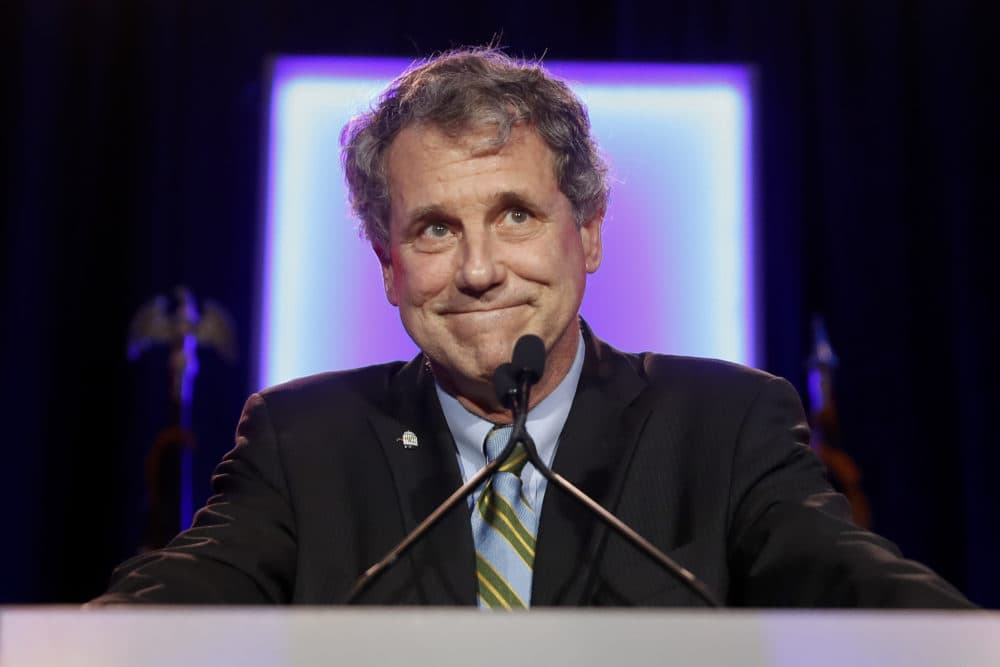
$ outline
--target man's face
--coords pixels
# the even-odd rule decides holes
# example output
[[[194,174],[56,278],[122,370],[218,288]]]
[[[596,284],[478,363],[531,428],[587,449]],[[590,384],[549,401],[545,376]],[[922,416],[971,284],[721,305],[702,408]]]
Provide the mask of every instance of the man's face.
[[[461,397],[464,389],[490,382],[496,366],[509,360],[516,339],[529,332],[541,337],[548,351],[546,370],[564,374],[576,352],[577,318],[587,274],[600,266],[602,212],[579,227],[575,223],[571,204],[557,186],[551,150],[531,127],[515,126],[507,143],[499,148],[488,146],[493,134],[484,132],[453,138],[430,126],[412,126],[399,133],[388,150],[387,167],[391,198],[390,247],[381,256],[386,298],[399,308],[404,328],[430,359],[441,384]]]

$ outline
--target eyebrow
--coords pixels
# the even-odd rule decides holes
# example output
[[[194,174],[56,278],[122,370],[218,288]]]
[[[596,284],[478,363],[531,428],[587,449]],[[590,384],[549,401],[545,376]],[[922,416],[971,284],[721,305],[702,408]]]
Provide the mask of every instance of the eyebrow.
[[[513,191],[505,191],[500,193],[494,198],[494,202],[490,209],[491,217],[504,210],[512,208],[523,208],[537,215],[543,210],[542,205],[531,198],[521,193]]]
[[[407,226],[412,226],[424,222],[428,222],[432,220],[437,220],[449,222],[457,221],[457,217],[449,213],[443,206],[437,204],[433,204],[416,208],[407,218]]]
[[[537,215],[543,208],[540,204],[522,193],[511,191],[502,191],[492,196],[492,202],[487,212],[488,217],[492,218],[508,208],[523,208]],[[439,221],[449,223],[460,222],[459,218],[442,205],[432,204],[416,208],[407,218],[407,226],[411,227],[417,224],[433,221]]]

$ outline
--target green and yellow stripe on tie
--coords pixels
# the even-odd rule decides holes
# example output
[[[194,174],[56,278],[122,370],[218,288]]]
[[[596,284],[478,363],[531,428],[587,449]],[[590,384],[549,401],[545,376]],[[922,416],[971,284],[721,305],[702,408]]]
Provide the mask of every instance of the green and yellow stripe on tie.
[[[527,605],[524,601],[501,575],[481,555],[477,554],[476,562],[477,578],[479,585],[479,595],[488,607],[492,608],[513,609],[526,609]]]
[[[492,484],[488,484],[486,489],[477,502],[477,508],[485,523],[487,523],[505,539],[513,550],[517,553],[530,569],[533,565],[535,554],[535,535],[524,526],[509,501],[500,494],[492,492]]]
[[[483,487],[474,505],[471,520],[476,549],[476,571],[479,606],[485,609],[511,610],[528,608],[530,603],[533,565],[536,547],[537,516],[524,495],[520,475],[528,460],[523,446],[518,444]],[[496,461],[506,449],[512,430],[510,426],[496,426],[489,432],[484,443],[484,452],[487,462]]]

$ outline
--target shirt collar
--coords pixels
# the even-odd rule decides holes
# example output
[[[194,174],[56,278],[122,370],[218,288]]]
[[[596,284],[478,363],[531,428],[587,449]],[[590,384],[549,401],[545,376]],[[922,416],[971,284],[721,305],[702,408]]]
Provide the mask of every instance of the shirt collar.
[[[579,334],[576,354],[570,369],[554,391],[529,411],[526,426],[535,441],[540,458],[549,466],[553,459],[560,434],[570,411],[583,366],[585,355],[585,347],[582,334]],[[469,411],[454,397],[443,390],[439,384],[435,383],[437,394],[448,425],[461,459],[475,464],[477,468],[486,464],[482,447],[487,434],[494,424]]]

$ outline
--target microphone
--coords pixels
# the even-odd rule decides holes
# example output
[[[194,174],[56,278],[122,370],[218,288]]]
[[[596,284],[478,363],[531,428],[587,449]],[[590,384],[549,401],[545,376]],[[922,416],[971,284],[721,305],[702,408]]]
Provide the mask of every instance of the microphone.
[[[518,339],[515,345],[511,362],[502,364],[496,369],[494,376],[494,386],[499,402],[509,409],[515,409],[517,397],[524,394],[525,388],[521,385],[526,381],[528,387],[537,383],[544,371],[545,355],[544,343],[538,336],[527,334]]]
[[[517,441],[514,436],[520,433],[527,437],[525,426],[530,386],[537,382],[543,373],[545,352],[544,344],[539,337],[531,335],[521,336],[516,344],[511,363],[501,364],[494,373],[494,386],[501,404],[509,408],[514,405],[515,398],[524,396],[524,400],[519,402],[515,414],[515,421],[510,441],[501,455],[478,471],[434,510],[379,561],[366,570],[358,579],[343,603],[348,605],[357,602],[361,594],[367,589],[443,517],[446,513],[472,493],[505,462]],[[536,452],[532,441],[531,451]]]
[[[669,557],[616,516],[595,501],[568,480],[551,470],[540,458],[534,442],[526,428],[526,421],[530,397],[530,388],[541,377],[544,366],[545,349],[541,339],[532,335],[524,335],[517,341],[511,363],[502,365],[496,370],[494,382],[498,397],[504,405],[512,410],[514,417],[514,426],[506,450],[497,460],[504,461],[519,441],[523,445],[528,460],[545,479],[581,503],[611,528],[668,572],[711,607],[723,607],[706,586],[691,572]]]
[[[548,469],[541,461],[534,444],[525,426],[530,405],[530,388],[539,381],[544,371],[545,357],[545,347],[540,337],[532,334],[525,334],[515,344],[511,362],[502,366],[495,375],[494,382],[498,386],[497,376],[500,372],[513,378],[513,392],[508,386],[507,395],[511,404],[506,406],[512,410],[513,426],[507,449],[499,458],[506,459],[518,442],[522,443],[528,456],[528,460],[539,469]],[[506,382],[506,378],[501,378],[499,382]]]
[[[522,444],[529,462],[550,482],[577,500],[604,522],[712,607],[723,606],[695,575],[673,560],[634,530],[563,477],[549,468],[539,457],[535,444],[526,428],[531,388],[543,376],[545,357],[544,344],[540,338],[530,334],[521,337],[515,345],[511,362],[499,365],[494,374],[494,388],[501,404],[512,411],[513,427],[509,441],[502,454],[482,468],[435,509],[380,560],[363,573],[345,599],[343,604],[354,604],[365,590],[369,587],[450,510],[476,489],[502,465],[518,443]]]
[[[523,335],[516,343],[513,352],[511,365],[515,373],[515,379],[519,382],[526,381],[530,385],[536,384],[543,374],[546,354],[544,344],[541,338],[532,334]]]

